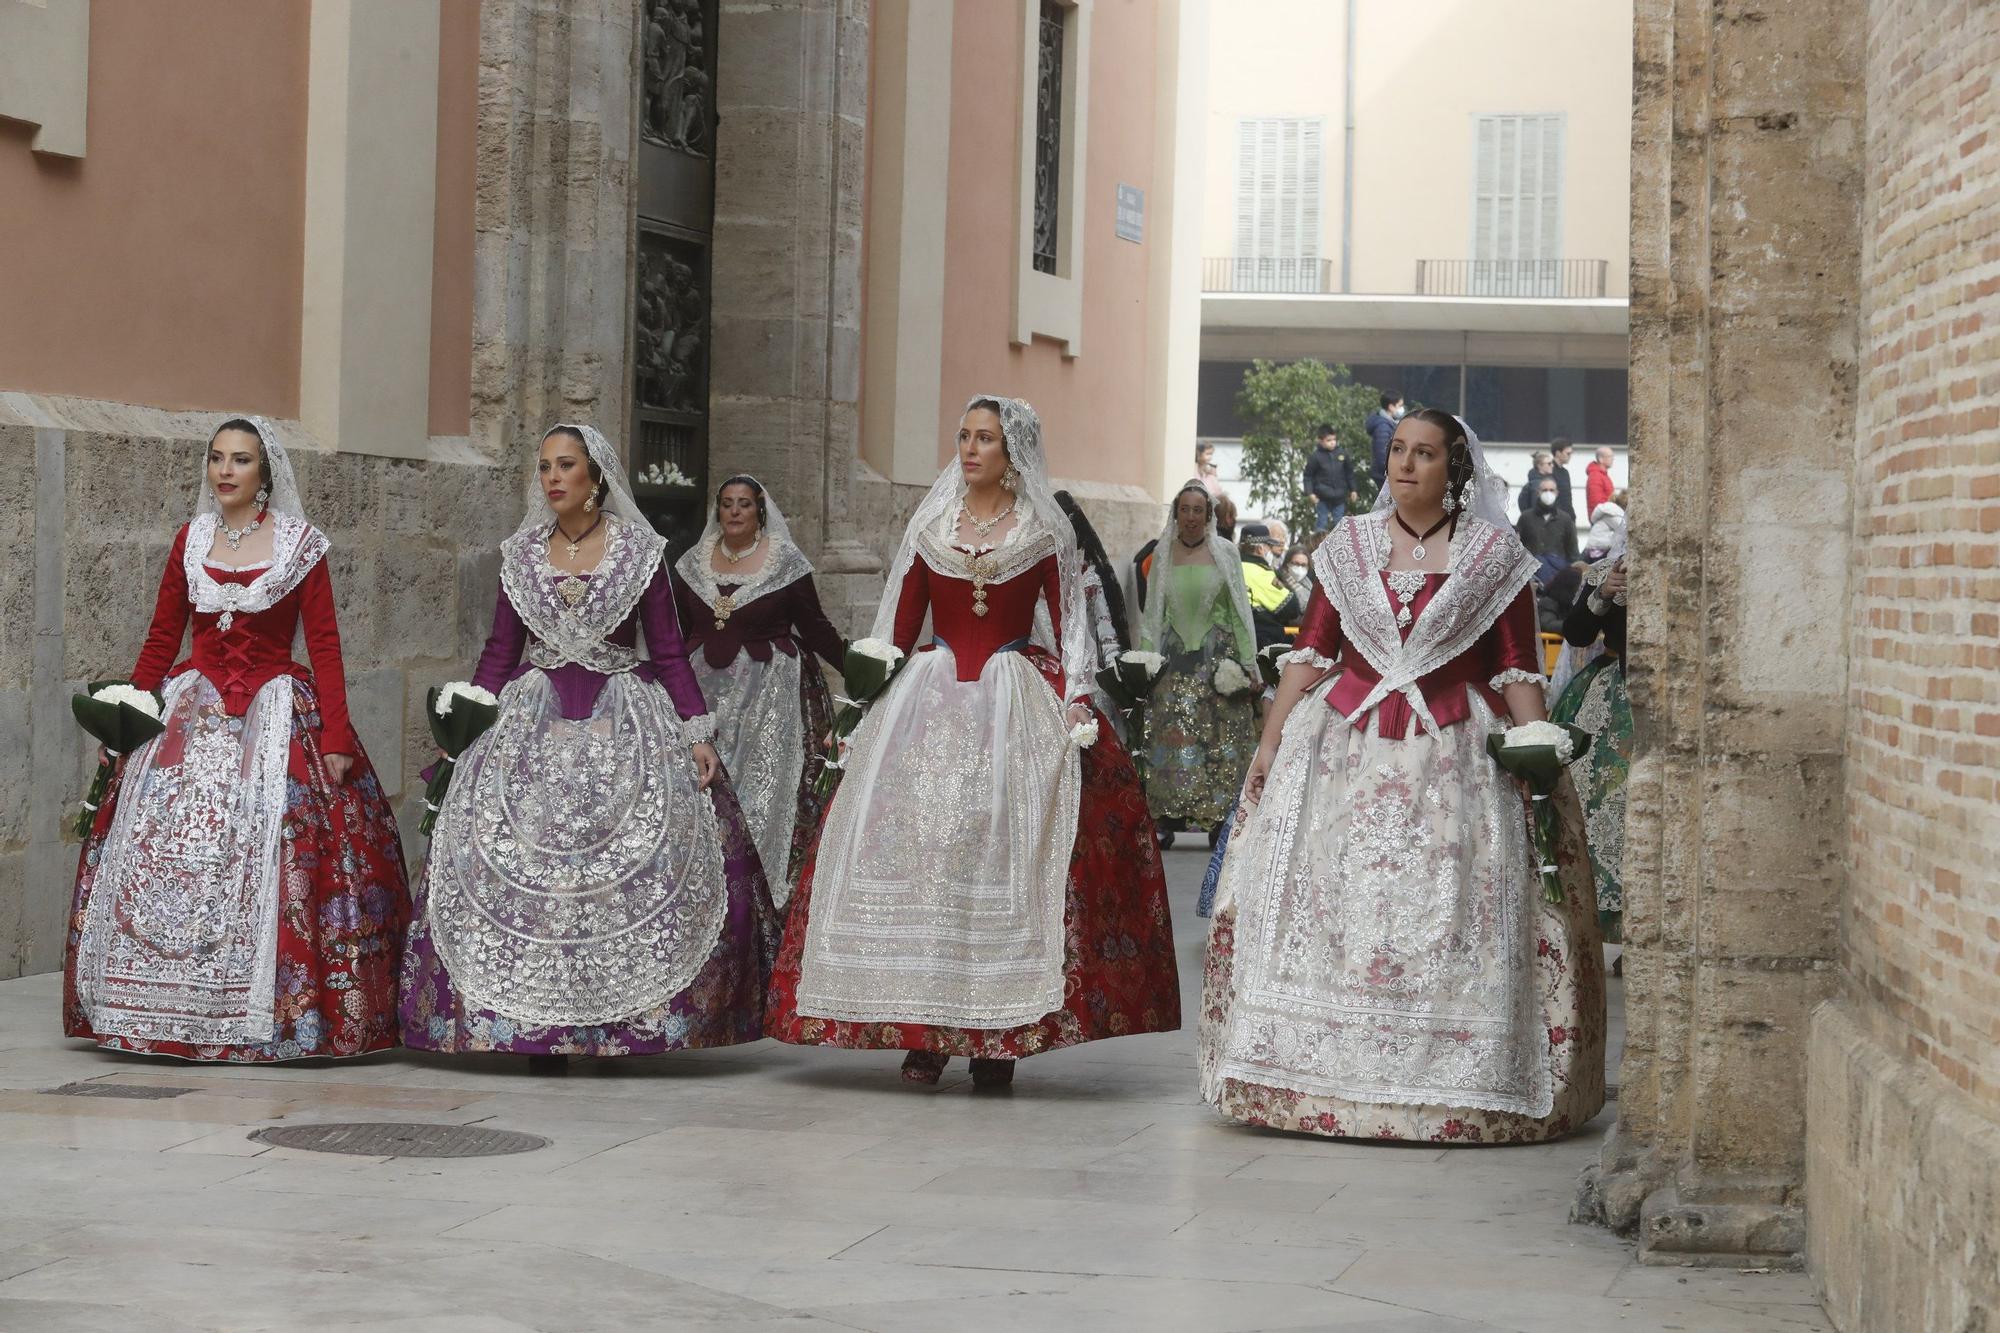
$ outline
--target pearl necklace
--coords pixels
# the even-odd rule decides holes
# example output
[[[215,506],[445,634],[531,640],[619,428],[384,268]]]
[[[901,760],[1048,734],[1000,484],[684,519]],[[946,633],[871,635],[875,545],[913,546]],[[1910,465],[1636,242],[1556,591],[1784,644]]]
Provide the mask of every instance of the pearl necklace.
[[[717,546],[725,558],[732,563],[737,563],[747,558],[759,548],[763,535],[760,531],[750,545],[740,552],[732,549],[724,538],[718,537]]]

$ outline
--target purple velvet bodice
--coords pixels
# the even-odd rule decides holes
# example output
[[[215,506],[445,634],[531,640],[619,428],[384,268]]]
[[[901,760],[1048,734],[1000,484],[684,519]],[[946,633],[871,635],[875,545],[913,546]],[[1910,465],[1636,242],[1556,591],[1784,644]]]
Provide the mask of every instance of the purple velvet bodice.
[[[636,648],[640,629],[644,630],[647,658],[634,668],[634,674],[665,687],[682,719],[704,714],[707,708],[687,658],[687,650],[678,623],[668,571],[657,569],[633,613],[607,637],[612,644]],[[493,626],[473,677],[473,684],[496,692],[534,667],[523,658],[532,635],[502,589],[496,600]],[[588,718],[608,677],[604,673],[573,663],[545,670],[556,693],[563,716],[574,721]]]

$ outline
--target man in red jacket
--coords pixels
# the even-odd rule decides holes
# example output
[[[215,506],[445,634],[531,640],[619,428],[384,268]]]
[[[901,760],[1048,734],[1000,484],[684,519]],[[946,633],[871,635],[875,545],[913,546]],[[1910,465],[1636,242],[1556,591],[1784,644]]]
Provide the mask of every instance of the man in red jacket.
[[[1611,474],[1611,467],[1614,457],[1613,449],[1607,447],[1600,447],[1596,450],[1595,459],[1586,469],[1586,522],[1599,505],[1609,500],[1615,492],[1615,487]]]

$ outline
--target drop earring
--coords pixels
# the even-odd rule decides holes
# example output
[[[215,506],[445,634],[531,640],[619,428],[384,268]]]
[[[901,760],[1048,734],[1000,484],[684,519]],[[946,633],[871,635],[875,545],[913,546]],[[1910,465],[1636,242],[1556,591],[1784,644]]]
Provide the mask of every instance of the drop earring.
[[[1005,470],[1001,483],[1004,489],[1011,493],[1018,494],[1021,483],[1021,475],[1017,468],[1010,462]]]
[[[585,513],[593,513],[596,507],[595,495],[586,497],[583,507]]]
[[[260,508],[267,504],[270,493],[268,488],[260,486],[256,494],[255,499]]]

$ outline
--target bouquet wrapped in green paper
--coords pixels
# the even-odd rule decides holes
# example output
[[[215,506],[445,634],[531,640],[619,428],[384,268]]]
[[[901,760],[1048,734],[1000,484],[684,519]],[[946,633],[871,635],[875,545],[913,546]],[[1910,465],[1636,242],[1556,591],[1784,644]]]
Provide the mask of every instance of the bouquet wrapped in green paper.
[[[1122,712],[1128,712],[1147,698],[1164,666],[1164,658],[1158,653],[1133,650],[1121,653],[1112,665],[1100,669],[1096,674],[1096,683]]]
[[[72,696],[72,712],[80,726],[103,746],[106,756],[100,761],[76,824],[77,836],[87,839],[119,757],[132,752],[164,731],[161,696],[125,681],[92,682],[87,693]]]
[[[1550,799],[1565,767],[1586,753],[1594,737],[1576,727],[1539,720],[1494,733],[1487,738],[1487,750],[1505,771],[1523,781],[1530,790],[1533,815],[1531,824],[1536,862],[1546,900],[1559,905],[1564,900],[1554,855],[1556,815]]]
[[[866,707],[882,693],[907,660],[904,653],[886,641],[871,637],[853,641],[848,647],[843,662],[842,675],[846,694],[835,697],[839,706],[832,723],[834,754],[820,758],[821,771],[814,785],[821,796],[830,793],[836,780],[835,775],[845,764],[849,747],[848,738],[861,721]]]
[[[458,681],[428,690],[426,713],[433,739],[444,756],[432,771],[425,793],[425,812],[419,827],[420,834],[428,835],[432,832],[459,756],[498,719],[498,699],[489,691],[468,682]]]

